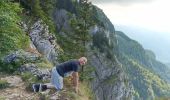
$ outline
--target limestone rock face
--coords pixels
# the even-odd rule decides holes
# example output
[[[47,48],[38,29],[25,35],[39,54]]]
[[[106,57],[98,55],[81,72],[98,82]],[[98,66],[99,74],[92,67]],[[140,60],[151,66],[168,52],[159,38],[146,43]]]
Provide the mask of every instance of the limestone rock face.
[[[28,61],[32,61],[30,62],[35,61],[38,59],[39,59],[40,56],[38,54],[24,51],[25,50],[19,50],[17,51],[12,53],[8,55],[4,58],[4,62],[8,63],[20,61],[18,60]]]
[[[41,54],[45,56],[50,62],[55,63],[56,63],[58,57],[59,51],[59,46],[55,41],[55,36],[50,33],[49,34],[48,26],[43,24],[41,20],[39,20],[34,23],[29,31],[30,32],[29,35],[31,39],[32,42],[36,48],[39,52]]]
[[[130,83],[126,82],[126,78],[124,73],[121,68],[121,64],[118,62],[112,62],[108,60],[102,55],[99,52],[97,55],[93,55],[89,60],[92,66],[95,67],[95,71],[92,73],[94,80],[92,82],[92,88],[96,96],[96,99],[99,100],[126,100],[128,98],[132,99],[133,86]]]
[[[55,10],[54,15],[53,13],[54,18],[54,22],[56,25],[56,29],[59,33],[63,31],[62,29],[69,31],[67,32],[71,31],[71,29],[69,23],[69,18],[70,20],[71,16],[69,16],[67,11],[63,9],[59,9],[61,10]]]
[[[96,70],[91,73],[91,77],[92,75],[94,80],[91,82],[91,86],[97,100],[124,100],[128,99],[132,100],[133,98],[132,94],[133,88],[133,87],[127,80],[122,68],[121,69],[121,65],[115,56],[116,50],[117,41],[115,35],[114,30],[114,26],[112,29],[107,25],[110,25],[111,24],[107,22],[106,16],[103,16],[103,14],[100,20],[102,20],[104,24],[105,22],[104,27],[102,27],[97,25],[89,29],[89,34],[92,35],[93,39],[91,42],[87,43],[88,55],[88,61],[90,65],[91,66]],[[69,33],[71,29],[70,30],[69,23],[69,17],[66,10],[60,9],[61,10],[57,10],[54,14],[54,20],[56,21],[55,23],[57,27],[59,33],[65,36],[64,32],[65,32]],[[115,60],[109,59],[105,56],[107,55],[108,56],[113,56],[111,57]],[[95,42],[97,44],[94,44],[94,40]],[[93,47],[93,50],[90,48]],[[74,15],[75,14],[71,15],[74,16]],[[104,13],[99,13],[102,14]],[[104,51],[102,52],[99,51]]]
[[[89,57],[89,62],[95,69],[95,70],[92,74],[94,80],[92,82],[92,88],[96,96],[96,99],[99,100],[124,100],[128,99],[133,100],[133,94],[132,96],[133,91],[133,87],[132,84],[127,81],[127,79],[126,75],[123,70],[122,67],[121,63],[120,63],[115,55],[115,53],[117,53],[116,47],[116,45],[115,34],[103,28],[96,26],[92,28],[91,29],[90,31],[93,36],[93,42],[88,44],[90,44],[93,45],[95,49],[91,50],[90,46],[88,49],[92,52],[88,52]],[[107,42],[107,45],[105,45],[105,43],[103,41]]]
[[[50,80],[51,74],[51,69],[46,69],[48,68],[44,69],[39,69],[36,65],[32,64],[27,64],[23,65],[17,70],[22,73],[29,72],[34,75],[37,76],[38,79],[46,80]]]

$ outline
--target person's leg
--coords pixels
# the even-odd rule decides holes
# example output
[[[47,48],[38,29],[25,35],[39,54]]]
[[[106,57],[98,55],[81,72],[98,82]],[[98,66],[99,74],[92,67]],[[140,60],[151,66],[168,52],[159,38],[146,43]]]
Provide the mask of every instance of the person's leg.
[[[48,83],[40,85],[40,90],[43,91],[47,90],[48,89],[55,89],[55,86],[50,83]]]
[[[63,87],[63,77],[60,76],[57,71],[56,68],[53,68],[52,70],[51,81],[51,85],[49,85],[47,86],[51,88],[55,87],[55,88],[57,91],[62,89]]]
[[[47,85],[47,88],[50,89],[55,89],[55,86],[50,83],[44,85]]]
[[[58,73],[55,67],[52,69],[51,76],[51,83],[41,84],[33,84],[32,87],[34,92],[39,92],[44,91],[48,89],[56,89],[57,91],[62,89],[63,87],[63,79]]]

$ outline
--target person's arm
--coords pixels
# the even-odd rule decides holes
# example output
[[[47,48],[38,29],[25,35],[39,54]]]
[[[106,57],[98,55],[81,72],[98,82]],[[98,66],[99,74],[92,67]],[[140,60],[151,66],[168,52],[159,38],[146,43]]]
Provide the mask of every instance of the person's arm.
[[[73,72],[72,76],[73,74],[73,81],[76,94],[77,92],[78,94],[78,89],[79,81],[79,77],[78,72]]]

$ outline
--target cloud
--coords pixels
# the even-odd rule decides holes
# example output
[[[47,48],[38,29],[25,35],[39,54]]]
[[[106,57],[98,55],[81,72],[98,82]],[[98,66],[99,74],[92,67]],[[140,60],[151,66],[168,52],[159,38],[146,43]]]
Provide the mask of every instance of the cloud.
[[[128,4],[126,5],[136,3],[141,3],[150,2],[154,0],[88,0],[95,4],[109,3],[114,3],[112,2],[119,4],[126,4],[124,5]]]

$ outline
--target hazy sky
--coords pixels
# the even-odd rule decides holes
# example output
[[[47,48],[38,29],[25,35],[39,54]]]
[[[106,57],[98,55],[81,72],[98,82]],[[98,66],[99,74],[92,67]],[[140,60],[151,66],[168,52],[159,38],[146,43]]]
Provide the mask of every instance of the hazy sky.
[[[140,42],[144,47],[144,48],[149,49],[155,52],[157,56],[158,59],[163,62],[170,62],[170,53],[169,55],[170,47],[170,0],[91,0],[93,4],[97,5],[100,9],[101,8],[114,25],[116,30],[118,30],[122,31],[130,37]]]
[[[166,33],[169,32],[170,34],[170,0],[91,0],[92,2],[104,11],[113,24],[119,24],[125,25],[138,26],[153,30],[160,31],[165,31]]]

